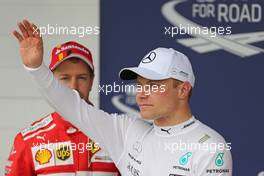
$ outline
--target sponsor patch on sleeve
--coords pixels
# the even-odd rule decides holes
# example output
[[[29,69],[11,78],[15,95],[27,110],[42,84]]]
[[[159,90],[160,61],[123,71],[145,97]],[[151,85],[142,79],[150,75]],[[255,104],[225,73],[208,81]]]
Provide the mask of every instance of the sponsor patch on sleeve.
[[[43,119],[39,122],[35,123],[36,124],[29,126],[31,127],[26,128],[21,132],[22,136],[28,135],[27,134],[35,131],[46,126],[50,124],[50,121],[51,123],[53,119],[51,115],[49,115],[49,116]]]

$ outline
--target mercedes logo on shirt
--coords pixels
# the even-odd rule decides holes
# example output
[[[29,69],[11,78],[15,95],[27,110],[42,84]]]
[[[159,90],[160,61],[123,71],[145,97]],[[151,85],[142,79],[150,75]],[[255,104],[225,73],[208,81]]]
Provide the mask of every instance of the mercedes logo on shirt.
[[[134,151],[138,152],[136,153],[141,153],[142,149],[142,145],[138,140],[137,142],[133,144],[133,147]]]
[[[144,63],[150,63],[150,62],[154,61],[154,60],[156,57],[156,53],[155,52],[151,52],[144,58],[143,58],[141,62]]]

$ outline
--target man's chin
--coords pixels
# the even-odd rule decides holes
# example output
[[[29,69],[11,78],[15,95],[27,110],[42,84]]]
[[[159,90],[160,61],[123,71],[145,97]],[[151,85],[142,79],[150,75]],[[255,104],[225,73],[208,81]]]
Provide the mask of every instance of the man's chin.
[[[142,118],[142,119],[150,121],[148,120],[151,120],[152,121],[158,118],[159,117],[156,117],[152,114],[144,112],[140,112],[140,114]]]

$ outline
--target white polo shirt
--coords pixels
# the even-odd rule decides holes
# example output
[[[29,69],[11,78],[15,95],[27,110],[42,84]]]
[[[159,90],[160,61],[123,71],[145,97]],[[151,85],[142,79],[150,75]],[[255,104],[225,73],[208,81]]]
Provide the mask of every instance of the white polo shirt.
[[[37,83],[42,93],[46,98],[52,107],[54,107],[62,116],[91,137],[94,140],[98,142],[100,146],[106,150],[116,164],[122,175],[127,176],[215,176],[232,176],[232,159],[230,151],[231,147],[218,133],[193,117],[187,121],[176,126],[160,127],[149,123],[143,120],[126,115],[110,114],[91,106],[81,99],[78,93],[63,85],[56,80],[48,67],[43,64],[39,68],[33,69],[25,67],[33,77]]]

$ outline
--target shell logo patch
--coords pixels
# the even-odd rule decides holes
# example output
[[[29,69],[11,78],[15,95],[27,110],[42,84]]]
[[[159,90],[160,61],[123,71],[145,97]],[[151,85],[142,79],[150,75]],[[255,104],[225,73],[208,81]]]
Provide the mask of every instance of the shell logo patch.
[[[37,170],[49,167],[54,166],[70,165],[74,164],[73,157],[73,152],[71,148],[71,142],[69,141],[65,141],[67,142],[49,143],[45,144],[37,145],[31,148],[32,154],[33,159],[34,157],[34,164],[35,170]]]
[[[36,152],[35,159],[40,165],[43,165],[49,163],[52,156],[52,154],[50,150],[46,149],[40,149]]]

